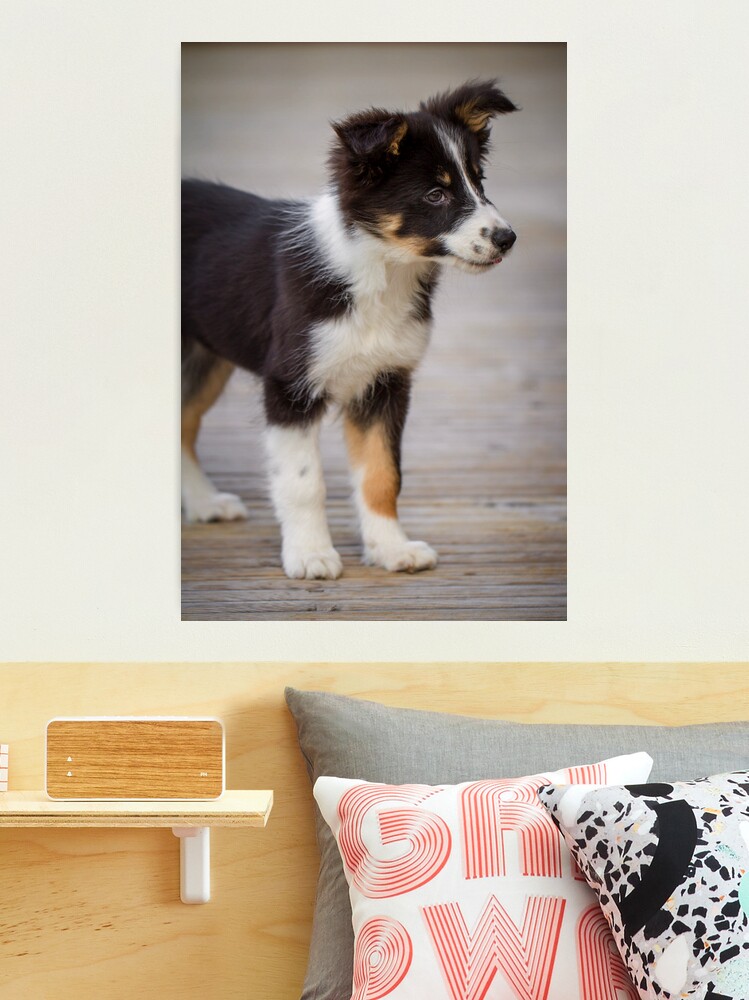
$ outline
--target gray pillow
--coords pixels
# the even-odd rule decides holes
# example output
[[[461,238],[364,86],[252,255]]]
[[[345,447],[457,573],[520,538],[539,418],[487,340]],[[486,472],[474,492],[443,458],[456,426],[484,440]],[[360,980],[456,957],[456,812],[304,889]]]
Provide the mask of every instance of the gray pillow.
[[[309,692],[286,688],[286,700],[297,726],[300,747],[312,782],[324,775],[387,783],[457,784],[464,781],[527,775],[644,750],[655,759],[650,781],[678,781],[749,768],[749,723],[729,723],[682,727],[525,724],[395,708],[325,692]],[[351,1000],[354,943],[348,889],[335,840],[316,807],[317,837],[321,858],[308,969],[301,1000]]]

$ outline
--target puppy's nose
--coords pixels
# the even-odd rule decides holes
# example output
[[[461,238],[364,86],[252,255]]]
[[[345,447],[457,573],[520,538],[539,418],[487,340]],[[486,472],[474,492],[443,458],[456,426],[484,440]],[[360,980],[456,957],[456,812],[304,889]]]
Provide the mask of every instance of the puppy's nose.
[[[516,241],[516,233],[510,229],[496,228],[492,231],[490,239],[495,248],[501,253],[507,253]]]

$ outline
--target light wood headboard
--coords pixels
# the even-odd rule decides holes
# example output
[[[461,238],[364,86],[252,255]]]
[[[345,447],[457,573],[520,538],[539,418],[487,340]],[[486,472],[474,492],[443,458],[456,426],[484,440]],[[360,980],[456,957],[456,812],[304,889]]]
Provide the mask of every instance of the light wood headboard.
[[[305,665],[283,663],[258,665],[75,665],[0,665],[0,741],[11,745],[11,789],[43,787],[43,728],[56,715],[162,714],[219,716],[227,730],[227,787],[274,788],[276,805],[267,830],[215,830],[212,834],[213,901],[201,907],[178,902],[178,844],[169,830],[0,830],[0,996],[9,1000],[60,1000],[107,995],[112,1000],[183,1000],[187,997],[219,997],[223,1000],[298,1000],[306,961],[317,869],[310,788],[282,696],[285,684],[360,696],[393,705],[525,721],[678,724],[746,718],[749,678],[746,664],[597,664]]]

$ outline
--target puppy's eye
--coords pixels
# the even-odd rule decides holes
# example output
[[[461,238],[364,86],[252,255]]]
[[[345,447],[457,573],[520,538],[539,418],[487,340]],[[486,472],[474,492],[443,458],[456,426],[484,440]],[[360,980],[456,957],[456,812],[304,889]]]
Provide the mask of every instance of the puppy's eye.
[[[445,203],[449,199],[447,194],[442,188],[434,188],[425,195],[425,200],[432,204],[436,205]]]

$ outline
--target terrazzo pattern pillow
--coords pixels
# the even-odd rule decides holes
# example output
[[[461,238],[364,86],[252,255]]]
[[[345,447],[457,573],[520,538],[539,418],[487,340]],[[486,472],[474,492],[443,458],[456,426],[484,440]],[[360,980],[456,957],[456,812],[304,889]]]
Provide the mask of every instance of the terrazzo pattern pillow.
[[[568,845],[591,886],[595,889],[620,951],[642,998],[664,1000],[747,1000],[749,996],[749,772],[742,771],[689,782],[589,789],[556,785],[541,789],[539,796],[562,831]]]
[[[569,783],[619,781],[621,775],[648,776],[653,762],[646,753],[637,753],[586,766],[520,778],[467,782],[454,785],[391,785],[321,776],[313,793],[338,845],[349,887],[355,940],[352,1000],[559,1000],[637,1000],[595,897],[572,860],[556,827],[538,800],[538,788],[554,780]]]

